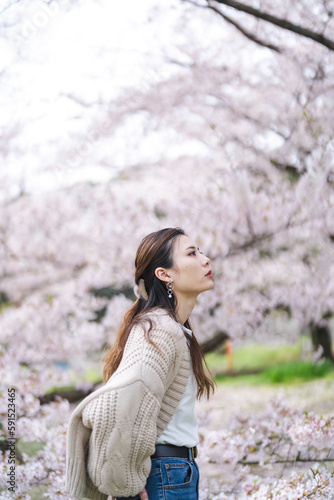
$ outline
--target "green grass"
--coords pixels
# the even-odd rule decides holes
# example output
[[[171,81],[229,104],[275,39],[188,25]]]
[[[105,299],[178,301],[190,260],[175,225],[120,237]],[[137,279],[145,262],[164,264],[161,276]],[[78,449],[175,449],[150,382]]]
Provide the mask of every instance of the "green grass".
[[[305,338],[301,337],[297,343],[293,344],[266,345],[261,343],[244,345],[233,349],[233,372],[231,376],[226,372],[227,365],[226,356],[221,352],[216,351],[206,355],[206,361],[217,382],[233,385],[287,384],[292,384],[312,380],[318,378],[325,378],[334,381],[334,366],[329,363],[318,365],[310,361],[301,361],[302,348]],[[47,392],[73,389],[77,381],[84,380],[94,383],[102,381],[102,369],[101,362],[88,368],[84,376],[73,375],[73,384],[65,387],[51,387]]]
[[[86,371],[84,380],[93,383],[97,383],[101,381],[102,379],[102,368],[99,364],[98,367],[94,369],[92,368]]]
[[[273,383],[289,383],[293,382],[296,383],[304,381],[309,381],[318,378],[323,378],[329,376],[329,378],[334,377],[334,365],[328,361],[321,364],[316,364],[310,361],[298,361],[300,362],[286,363],[274,366],[266,370],[261,374],[264,380]]]
[[[318,378],[325,378],[330,380],[334,380],[334,364],[327,362],[320,364],[316,364],[309,360],[304,361],[300,360],[303,338],[297,343],[292,345],[284,344],[277,346],[268,346],[261,344],[246,345],[233,350],[233,371],[230,376],[226,371],[226,356],[218,352],[209,353],[206,357],[207,362],[218,383],[226,383],[234,385],[285,384],[291,384],[308,381]]]
[[[272,366],[275,364],[293,361],[299,361],[301,352],[301,342],[290,345],[284,344],[277,346],[268,346],[261,344],[253,344],[247,345],[233,349],[233,370],[237,372],[245,370],[263,370]],[[216,374],[225,372],[227,367],[226,362],[226,356],[218,352],[213,352],[206,355],[206,360],[212,373]]]
[[[222,383],[237,386],[246,385],[250,386],[259,385],[286,384],[297,384],[320,378],[328,380],[334,381],[334,365],[327,361],[320,365],[315,364],[310,361],[296,361],[298,362],[282,363],[274,366],[256,374],[247,375],[231,376],[222,374],[216,376],[216,381],[218,384]]]
[[[18,439],[17,441],[17,445],[18,449],[21,453],[24,453],[30,456],[35,456],[38,452],[44,448],[46,443],[45,442],[37,441],[23,441],[22,439]]]
[[[102,379],[102,369],[100,365],[99,365],[94,368],[90,368],[85,372],[84,376],[79,377],[74,373],[72,377],[73,383],[69,385],[63,386],[53,386],[44,392],[47,394],[52,393],[56,391],[68,391],[74,389],[77,383],[82,381],[89,382],[94,383],[92,384],[99,383]]]

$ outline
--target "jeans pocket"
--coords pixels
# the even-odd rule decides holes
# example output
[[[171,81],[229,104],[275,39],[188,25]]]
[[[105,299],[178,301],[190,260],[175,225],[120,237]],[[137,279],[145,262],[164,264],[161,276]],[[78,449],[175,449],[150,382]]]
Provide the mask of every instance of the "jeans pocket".
[[[179,462],[165,463],[164,465],[166,476],[168,483],[164,485],[165,489],[185,488],[192,482],[193,472],[190,462],[186,460],[178,461]]]

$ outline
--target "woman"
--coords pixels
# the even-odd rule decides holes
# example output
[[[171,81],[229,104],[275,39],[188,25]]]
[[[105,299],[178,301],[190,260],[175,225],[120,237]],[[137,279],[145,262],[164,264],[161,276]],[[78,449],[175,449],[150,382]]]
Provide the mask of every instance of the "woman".
[[[115,343],[103,359],[105,363],[103,373],[106,385],[91,394],[78,405],[71,417],[67,439],[66,489],[73,497],[106,500],[109,494],[115,498],[149,500],[197,499],[199,474],[195,459],[199,440],[197,422],[194,411],[195,400],[205,394],[208,398],[214,387],[213,379],[204,369],[205,362],[199,346],[190,329],[189,318],[199,294],[214,287],[210,267],[210,260],[200,252],[189,237],[179,228],[167,228],[146,236],[138,247],[135,263],[135,276],[137,300],[125,315]]]

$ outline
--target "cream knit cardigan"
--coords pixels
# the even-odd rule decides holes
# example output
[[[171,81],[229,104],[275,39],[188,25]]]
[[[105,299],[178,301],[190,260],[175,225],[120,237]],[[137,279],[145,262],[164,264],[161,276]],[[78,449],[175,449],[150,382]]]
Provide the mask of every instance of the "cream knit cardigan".
[[[153,327],[149,334],[156,347],[146,341],[144,328],[147,322],[134,326],[131,331],[119,367],[106,384],[85,398],[75,409],[70,419],[67,436],[66,469],[66,490],[72,497],[96,500],[107,500],[108,496],[134,496],[144,488],[151,468],[150,456],[154,453],[156,441],[171,419],[183,395],[188,381],[190,366],[190,355],[185,336],[180,326],[163,309],[151,312],[149,316],[153,321]]]

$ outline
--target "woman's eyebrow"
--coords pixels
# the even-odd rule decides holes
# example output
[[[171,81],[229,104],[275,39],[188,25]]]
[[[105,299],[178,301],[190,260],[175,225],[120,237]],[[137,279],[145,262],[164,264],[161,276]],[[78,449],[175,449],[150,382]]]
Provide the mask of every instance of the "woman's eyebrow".
[[[196,250],[196,247],[195,246],[191,246],[186,249],[187,250],[191,249]]]

